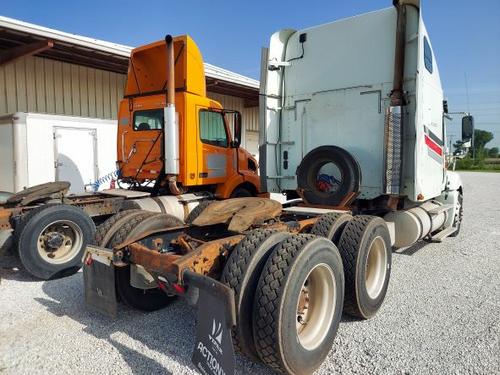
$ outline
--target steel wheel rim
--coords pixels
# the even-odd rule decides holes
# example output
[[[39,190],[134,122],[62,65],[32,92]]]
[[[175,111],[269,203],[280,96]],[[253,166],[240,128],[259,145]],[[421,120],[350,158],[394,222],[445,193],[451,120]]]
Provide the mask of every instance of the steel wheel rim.
[[[72,221],[68,220],[59,220],[51,223],[44,228],[40,233],[37,239],[37,249],[40,256],[44,261],[53,264],[63,264],[75,258],[78,254],[83,244],[83,233],[80,227]]]
[[[317,265],[310,271],[303,284],[298,298],[297,305],[296,329],[299,342],[306,350],[313,350],[321,345],[328,333],[331,325],[336,307],[336,281],[332,270],[325,262]]]
[[[367,256],[367,260],[365,276],[365,283],[368,296],[373,299],[377,298],[382,290],[385,282],[387,271],[387,247],[382,237],[378,236],[371,242]]]

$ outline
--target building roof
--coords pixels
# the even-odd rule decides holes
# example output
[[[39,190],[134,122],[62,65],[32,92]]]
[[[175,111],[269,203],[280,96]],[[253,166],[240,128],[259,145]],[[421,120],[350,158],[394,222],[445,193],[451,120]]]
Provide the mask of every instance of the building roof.
[[[126,74],[128,67],[128,61],[132,47],[56,30],[6,17],[0,15],[0,52],[19,50],[38,56],[95,68]],[[242,97],[251,100],[256,100],[258,97],[259,81],[210,64],[205,63],[205,71],[208,90],[214,92]]]

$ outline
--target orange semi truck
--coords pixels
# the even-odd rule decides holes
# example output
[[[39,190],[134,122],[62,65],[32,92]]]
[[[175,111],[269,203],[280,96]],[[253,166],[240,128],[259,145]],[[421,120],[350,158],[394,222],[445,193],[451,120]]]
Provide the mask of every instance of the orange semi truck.
[[[247,151],[239,147],[241,138],[241,115],[238,111],[226,110],[217,102],[207,97],[202,56],[194,41],[187,35],[173,37],[167,36],[165,41],[160,41],[134,49],[131,54],[125,95],[119,106],[118,147],[118,163],[122,180],[134,184],[154,181],[155,192],[177,195],[190,191],[212,192],[218,198],[253,196],[258,193],[257,162]]]
[[[95,235],[99,236],[120,218],[131,221],[133,215],[146,215],[145,210],[176,217],[183,222],[194,208],[203,209],[199,202],[208,199],[254,196],[259,193],[258,165],[256,159],[240,147],[242,120],[240,112],[222,109],[222,105],[206,96],[204,66],[202,56],[195,42],[188,35],[174,37],[168,36],[163,40],[134,49],[131,53],[124,97],[119,106],[117,144],[118,184],[124,188],[74,195],[65,195],[70,184],[58,182],[32,187],[16,194],[0,193],[0,249],[14,248],[27,271],[41,279],[49,279],[58,273],[79,270],[85,248]],[[104,220],[120,211],[133,208],[143,209],[129,212],[132,216],[115,217],[106,222]],[[163,218],[157,218],[160,226]]]

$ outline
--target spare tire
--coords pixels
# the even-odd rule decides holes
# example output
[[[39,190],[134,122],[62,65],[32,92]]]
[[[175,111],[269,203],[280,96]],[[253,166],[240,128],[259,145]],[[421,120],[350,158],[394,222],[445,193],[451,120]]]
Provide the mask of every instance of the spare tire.
[[[305,156],[297,169],[298,192],[308,204],[335,206],[339,205],[346,196],[352,192],[359,192],[361,181],[361,171],[358,163],[354,157],[347,151],[337,146],[321,146],[311,151]]]

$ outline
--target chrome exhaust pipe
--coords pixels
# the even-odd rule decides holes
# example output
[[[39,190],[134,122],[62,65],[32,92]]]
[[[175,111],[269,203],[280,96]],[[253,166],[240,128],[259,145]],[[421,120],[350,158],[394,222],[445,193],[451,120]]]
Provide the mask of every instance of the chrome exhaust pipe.
[[[179,128],[175,105],[175,71],[174,48],[174,43],[173,38],[170,34],[165,37],[166,44],[167,60],[166,58],[167,80],[167,101],[164,110],[164,169],[166,175],[179,175]]]

